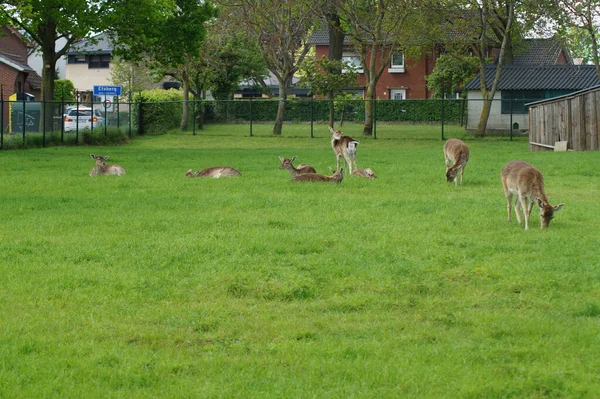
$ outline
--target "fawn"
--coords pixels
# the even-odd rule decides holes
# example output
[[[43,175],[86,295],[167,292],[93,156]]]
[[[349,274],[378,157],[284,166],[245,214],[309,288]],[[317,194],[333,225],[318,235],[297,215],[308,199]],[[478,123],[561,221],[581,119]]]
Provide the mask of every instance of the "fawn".
[[[93,154],[90,154],[91,158],[96,161],[96,166],[92,168],[88,175],[92,177],[99,175],[123,175],[127,172],[119,165],[113,164],[106,164],[105,160],[109,158],[108,156],[97,156]]]
[[[507,202],[508,221],[511,222],[511,205],[513,193],[517,196],[514,207],[518,223],[522,223],[519,210],[519,206],[523,211],[525,222],[525,230],[529,230],[529,220],[534,202],[536,202],[540,208],[541,228],[547,228],[555,212],[559,211],[565,204],[560,204],[554,207],[550,204],[544,191],[543,175],[538,169],[527,163],[522,161],[511,161],[504,166],[501,173],[501,178]]]
[[[228,166],[218,166],[206,168],[196,172],[192,172],[192,169],[188,170],[185,175],[185,177],[209,177],[213,178],[228,177],[241,176],[240,172],[233,168]]]
[[[334,129],[330,126],[329,130],[332,134],[332,139],[331,141],[332,147],[336,156],[337,165],[337,169],[340,170],[340,159],[343,155],[346,165],[347,163],[349,170],[349,172],[352,176],[353,167],[357,170],[356,161],[356,148],[359,142],[348,136],[343,136],[342,132]]]
[[[356,168],[352,173],[353,176],[359,176],[370,179],[376,179],[377,177],[372,169],[368,168],[364,169],[360,168]]]
[[[289,173],[293,176],[300,174],[312,173],[316,173],[316,171],[311,165],[301,164],[297,167],[293,167],[293,163],[296,159],[296,155],[290,159],[289,159],[279,156],[281,164],[279,169],[287,169]]]
[[[292,181],[303,182],[328,182],[332,183],[337,184],[341,183],[343,179],[343,168],[339,170],[334,170],[330,168],[331,173],[332,171],[332,176],[326,176],[321,174],[315,173],[298,174],[292,177]]]
[[[454,182],[456,187],[458,184],[458,174],[460,171],[460,183],[462,186],[464,174],[464,169],[469,159],[469,150],[467,146],[463,141],[456,139],[448,139],[443,146],[444,152],[446,168],[446,176],[447,182]],[[453,166],[449,166],[452,162]]]

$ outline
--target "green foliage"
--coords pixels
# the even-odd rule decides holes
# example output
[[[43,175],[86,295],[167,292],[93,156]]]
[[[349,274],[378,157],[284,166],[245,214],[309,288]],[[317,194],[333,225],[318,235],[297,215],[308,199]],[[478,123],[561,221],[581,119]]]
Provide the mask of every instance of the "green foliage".
[[[332,98],[344,89],[357,87],[356,81],[358,77],[358,74],[356,66],[347,61],[331,60],[324,56],[321,59],[307,58],[302,64],[299,69],[302,75],[298,83],[301,86],[305,86],[310,88],[310,93],[325,97],[326,96]]]
[[[141,130],[146,134],[152,134],[163,133],[167,130],[175,128],[178,126],[182,113],[182,92],[174,89],[166,90],[154,89],[156,90],[147,90],[134,94],[133,99],[134,104],[133,117],[136,122],[139,118],[140,107],[142,110]]]
[[[75,89],[74,85],[71,80],[65,79],[59,79],[54,81],[54,94],[53,101],[63,101],[66,103],[71,103],[75,101]]]
[[[131,94],[145,90],[150,90],[156,87],[157,78],[149,68],[144,59],[138,62],[125,60],[119,57],[112,57],[110,71],[111,83],[115,85],[122,86],[124,94],[123,98],[127,98]]]
[[[436,61],[432,74],[426,77],[427,85],[428,89],[433,90],[435,98],[453,97],[456,92],[478,74],[479,60],[477,57],[463,57],[459,58],[448,55],[441,55]]]

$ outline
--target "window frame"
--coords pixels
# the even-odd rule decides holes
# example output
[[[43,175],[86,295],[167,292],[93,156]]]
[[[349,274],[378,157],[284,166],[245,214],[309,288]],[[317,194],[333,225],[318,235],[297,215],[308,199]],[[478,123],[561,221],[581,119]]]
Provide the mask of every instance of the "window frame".
[[[404,73],[405,71],[405,59],[404,52],[402,51],[393,51],[390,57],[390,67],[388,68],[388,72],[391,73]],[[402,63],[394,63],[394,59],[396,55],[400,55],[402,59]]]

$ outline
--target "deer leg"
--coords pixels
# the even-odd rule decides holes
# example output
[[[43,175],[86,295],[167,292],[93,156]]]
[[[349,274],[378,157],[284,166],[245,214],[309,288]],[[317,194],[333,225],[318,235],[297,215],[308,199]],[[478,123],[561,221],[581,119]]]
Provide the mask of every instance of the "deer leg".
[[[519,200],[521,207],[523,211],[525,222],[525,230],[528,230],[529,226],[529,207],[527,203],[527,199],[524,197],[520,195]]]
[[[445,159],[446,173],[447,173],[451,166],[450,163],[451,165],[450,159],[446,156],[445,155]]]
[[[337,160],[336,158],[337,164],[337,169],[335,170],[340,170],[340,160],[341,154],[337,154]]]
[[[464,172],[464,167],[465,166],[461,167],[461,177],[460,182],[461,186],[463,184]]]
[[[349,155],[348,154],[344,154],[344,158],[347,166],[349,170],[349,173],[351,176],[352,172],[352,161]]]
[[[508,220],[506,221],[510,222],[511,220],[512,201],[512,194],[509,192],[510,193],[506,194],[507,202],[507,206]]]
[[[520,206],[521,205],[520,200],[520,196],[517,196],[515,200],[514,207],[516,217],[519,224],[521,223]]]

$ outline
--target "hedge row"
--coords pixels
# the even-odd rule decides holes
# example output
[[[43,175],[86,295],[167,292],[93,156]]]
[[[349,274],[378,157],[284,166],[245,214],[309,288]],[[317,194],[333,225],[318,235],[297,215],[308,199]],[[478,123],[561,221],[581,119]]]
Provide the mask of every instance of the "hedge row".
[[[411,122],[415,123],[430,122],[460,122],[466,113],[466,100],[376,100],[375,105],[375,117],[377,122]],[[194,116],[205,123],[236,123],[253,121],[260,122],[270,122],[276,119],[279,100],[234,100],[230,101],[199,101],[190,103],[190,124]],[[139,121],[138,109],[141,109],[141,118],[142,128],[145,133],[158,133],[177,128],[179,125],[183,109],[181,92],[174,90],[154,90],[141,92],[134,97],[135,103],[140,103],[140,107],[133,107],[135,121]],[[285,120],[295,122],[325,121],[329,120],[329,101],[321,100],[291,99],[286,102]],[[365,113],[365,100],[344,100],[335,102],[335,119],[351,122],[363,122]]]

